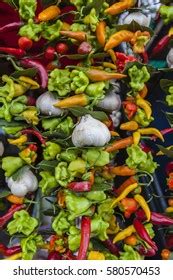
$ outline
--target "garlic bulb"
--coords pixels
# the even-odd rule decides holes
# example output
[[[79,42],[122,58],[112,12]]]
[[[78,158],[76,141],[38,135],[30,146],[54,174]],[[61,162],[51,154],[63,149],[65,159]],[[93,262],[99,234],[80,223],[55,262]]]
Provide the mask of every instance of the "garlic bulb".
[[[169,68],[173,68],[173,48],[171,48],[166,58],[167,63]]]
[[[2,156],[4,152],[4,146],[1,140],[0,143],[0,156]]]
[[[147,16],[140,12],[132,12],[134,13],[130,13],[125,17],[124,22],[124,24],[130,24],[133,20],[137,22],[140,25],[144,26],[149,27],[151,19],[149,16]]]
[[[58,116],[62,114],[63,110],[62,110],[58,108],[54,107],[54,105],[58,100],[59,102],[58,98],[55,98],[52,93],[48,92],[45,92],[38,98],[36,102],[36,106],[40,111],[42,114],[47,115],[54,116]]]
[[[121,119],[121,112],[113,111],[111,115],[110,116],[112,120],[113,124],[114,127],[118,127],[120,123]]]
[[[17,180],[13,180],[13,178],[12,177],[6,178],[6,180],[7,184],[13,195],[15,195],[19,197],[23,197],[29,192],[33,192],[37,190],[38,186],[38,182],[36,176],[33,174],[34,173],[27,168],[25,170],[24,168],[22,175],[21,174]]]
[[[106,95],[104,99],[99,102],[97,106],[103,109],[110,111],[118,111],[121,107],[121,100],[119,95],[115,93],[113,92],[115,91],[112,91]]]
[[[108,130],[107,126],[100,121],[95,119],[91,116],[87,114],[88,115],[83,116],[80,121],[76,126],[72,134],[72,141],[74,145],[74,146],[78,147],[91,146],[97,146],[101,147],[103,146],[110,141],[111,137],[110,131]]]

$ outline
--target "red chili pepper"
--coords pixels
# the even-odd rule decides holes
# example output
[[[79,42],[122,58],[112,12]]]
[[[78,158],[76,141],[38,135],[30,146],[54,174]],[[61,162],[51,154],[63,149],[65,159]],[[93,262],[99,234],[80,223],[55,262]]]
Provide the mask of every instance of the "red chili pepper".
[[[87,251],[89,246],[91,231],[91,219],[88,217],[82,217],[81,226],[81,238],[80,247],[78,253],[77,260],[85,260],[86,258]]]
[[[135,199],[131,198],[125,198],[121,200],[120,205],[120,210],[121,208],[123,212],[124,210],[124,214],[125,218],[130,218],[131,214],[133,214],[138,208],[138,204]]]
[[[21,246],[14,246],[9,248],[2,244],[0,244],[0,253],[1,253],[5,256],[7,257],[13,255],[13,254],[17,254],[17,253],[21,252]]]
[[[147,257],[151,257],[156,255],[156,251],[152,248],[145,248],[144,246],[140,245],[137,250],[138,250],[139,254],[144,256]]]
[[[54,48],[50,46],[45,50],[45,51],[44,55],[47,60],[53,61],[55,57],[55,48]]]
[[[38,61],[30,59],[22,59],[21,61],[21,65],[24,67],[29,68],[33,68],[37,69],[39,77],[40,77],[41,82],[41,86],[44,90],[47,87],[48,83],[48,75],[45,67]]]
[[[155,243],[150,237],[147,231],[144,226],[141,222],[140,220],[136,219],[134,219],[133,224],[134,227],[137,233],[141,239],[145,241],[149,245],[156,251],[158,250],[157,245]]]
[[[156,55],[160,53],[168,44],[172,37],[173,36],[165,35],[157,44],[152,51],[151,56],[151,57]]]
[[[115,52],[116,57],[117,59],[116,63],[118,70],[118,71],[122,72],[124,69],[126,64],[129,62],[137,61],[137,59],[133,56],[128,55],[130,56],[128,56],[123,53],[119,52]]]
[[[20,37],[18,41],[19,48],[23,49],[24,50],[30,50],[28,49],[32,48],[33,44],[33,41],[30,39],[26,37]]]
[[[90,191],[92,186],[90,181],[84,181],[82,182],[73,182],[69,183],[68,188],[76,192],[88,192]]]
[[[4,216],[0,217],[0,228],[4,226],[13,216],[14,213],[26,207],[24,206],[26,205],[12,205],[8,211]]]
[[[67,44],[65,43],[59,43],[56,45],[56,49],[57,53],[62,55],[67,53],[69,49]]]
[[[130,119],[135,115],[137,111],[137,107],[136,104],[131,101],[124,101],[123,103],[122,101],[123,107],[124,109],[126,114],[127,114],[128,119]]]
[[[27,105],[30,106],[35,106],[36,102],[36,99],[32,96],[27,96]]]
[[[165,170],[167,175],[169,176],[170,173],[173,172],[173,161],[172,161],[170,162],[166,165],[166,166]]]
[[[143,151],[147,153],[152,152],[150,153],[154,153],[154,152],[146,143],[140,143],[140,146]]]
[[[37,146],[35,144],[31,144],[27,147],[32,151],[36,151],[35,152],[37,151]]]
[[[37,131],[32,128],[28,129],[25,129],[20,132],[23,134],[31,134],[37,137],[42,144],[45,145],[46,145],[46,141],[45,140],[39,131]]]
[[[16,57],[20,57],[19,58],[24,56],[26,53],[23,49],[12,48],[8,47],[0,47],[0,52],[6,53],[7,54],[12,55]]]
[[[149,54],[145,51],[140,55],[142,55],[143,61],[143,63],[147,64],[149,60],[148,55]]]
[[[60,254],[58,252],[54,251],[52,252],[50,252],[47,259],[50,260],[62,260],[62,258]]]
[[[160,131],[163,136],[169,133],[172,133],[173,132],[173,128],[168,128],[164,129]],[[151,139],[151,140],[155,140],[154,141],[158,138],[156,136],[152,136]]]
[[[151,221],[153,225],[159,225],[166,226],[173,225],[173,219],[171,219],[171,218],[159,213],[153,212],[151,212]],[[145,221],[146,219],[146,217],[144,211],[141,209],[136,212],[136,214],[137,218],[142,221]]]
[[[119,249],[116,244],[113,244],[112,240],[108,239],[104,241],[103,242],[104,246],[113,254],[117,256],[119,255]]]
[[[0,28],[0,33],[9,32],[17,29],[23,25],[25,23],[21,22],[14,22],[7,24],[1,27]]]

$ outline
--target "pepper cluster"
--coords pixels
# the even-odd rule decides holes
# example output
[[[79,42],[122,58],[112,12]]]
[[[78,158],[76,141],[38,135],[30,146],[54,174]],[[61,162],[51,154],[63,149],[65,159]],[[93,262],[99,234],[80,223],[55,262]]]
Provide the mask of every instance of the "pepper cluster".
[[[173,226],[173,219],[163,214],[152,212],[142,192],[151,182],[144,184],[140,181],[141,175],[151,179],[157,167],[151,151],[147,151],[143,142],[145,138],[164,141],[164,134],[150,124],[153,120],[151,104],[147,99],[149,89],[148,84],[153,74],[148,64],[146,46],[154,34],[150,28],[131,19],[130,23],[122,25],[118,24],[121,14],[136,6],[135,0],[123,0],[110,5],[109,1],[81,0],[59,1],[58,5],[43,7],[42,1],[30,0],[19,0],[18,13],[20,20],[16,22],[11,22],[0,28],[0,36],[5,32],[13,32],[17,39],[17,44],[0,47],[2,63],[7,62],[13,69],[1,76],[0,97],[0,124],[8,144],[15,152],[6,153],[6,147],[1,143],[2,168],[5,177],[6,187],[1,196],[7,210],[6,214],[0,218],[0,225],[11,237],[20,234],[19,243],[9,248],[0,243],[0,251],[5,258],[30,260],[39,257],[40,250],[45,249],[45,259],[110,260],[138,260],[157,255],[158,247],[154,240],[155,234],[153,225]],[[168,105],[172,106],[173,88],[171,84],[168,89],[169,93],[166,98]],[[118,165],[120,153],[124,160]],[[127,52],[120,47],[126,43]],[[165,15],[162,6],[160,10],[161,15]],[[3,4],[7,8],[14,10],[7,4]],[[122,112],[124,117],[121,122]]]

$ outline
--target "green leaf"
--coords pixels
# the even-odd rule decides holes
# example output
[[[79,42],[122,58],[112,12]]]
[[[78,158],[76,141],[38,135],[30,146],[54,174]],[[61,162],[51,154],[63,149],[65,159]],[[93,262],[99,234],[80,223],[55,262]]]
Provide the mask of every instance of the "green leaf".
[[[132,32],[135,32],[139,30],[143,32],[146,31],[147,31],[151,34],[149,35],[153,35],[154,34],[153,30],[145,26],[140,25],[135,21],[134,20],[129,24],[117,25],[116,28],[117,31],[124,30],[128,30]]]
[[[91,1],[93,2],[85,6],[82,10],[82,15],[85,16],[83,15],[88,15],[92,8],[93,10],[93,7],[96,11],[98,15],[99,13],[102,8],[102,6],[105,1],[106,0],[93,0],[95,1]]]
[[[166,79],[161,79],[160,81],[160,85],[162,89],[165,93],[169,94],[169,89],[172,85],[173,87],[173,81]]]
[[[43,6],[50,6],[56,4],[58,3],[56,2],[60,2],[62,1],[52,0],[43,0],[41,1]]]
[[[42,161],[36,166],[40,168],[38,169],[41,169],[47,171],[51,171],[58,165],[58,161],[57,160],[49,161],[44,160]]]
[[[18,122],[12,121],[13,122],[8,122],[3,119],[0,119],[0,127],[4,127],[2,126],[7,127],[11,127],[22,126],[26,126],[26,123],[22,122]]]
[[[10,193],[11,195],[11,192],[7,190],[3,190],[1,191],[0,192],[0,199],[5,197],[9,195]]]
[[[172,149],[168,150],[168,149],[160,145],[157,145],[160,151],[165,155],[170,158],[173,158],[173,150]]]
[[[74,116],[79,117],[86,115],[86,114],[90,114],[92,117],[101,121],[104,121],[108,120],[108,116],[106,115],[107,114],[101,111],[91,111],[83,107],[72,107],[70,108],[69,109],[69,110]]]
[[[44,132],[41,134],[45,137],[50,138],[52,139],[53,138],[58,138],[63,139],[67,138],[67,135],[64,133],[60,131],[46,131],[48,132]]]
[[[100,184],[94,184],[92,187],[92,191],[105,191],[112,190],[112,185],[104,183]]]
[[[165,114],[168,121],[171,127],[173,127],[173,113],[168,112],[164,112],[164,114]]]
[[[31,78],[35,77],[36,73],[37,75],[37,70],[34,68],[30,68],[28,69],[19,71],[15,71],[14,74],[13,72],[11,76],[14,78],[19,78],[20,76],[24,76],[31,77]]]

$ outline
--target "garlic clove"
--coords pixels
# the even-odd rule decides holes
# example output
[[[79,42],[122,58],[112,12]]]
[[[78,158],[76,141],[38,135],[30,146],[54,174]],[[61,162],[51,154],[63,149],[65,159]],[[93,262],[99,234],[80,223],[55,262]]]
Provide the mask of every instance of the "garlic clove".
[[[0,156],[2,156],[4,152],[4,146],[1,140],[0,143]]]
[[[99,107],[108,111],[116,111],[120,110],[121,106],[121,100],[119,95],[114,92],[114,90],[110,92],[96,105]]]
[[[40,95],[36,102],[36,106],[40,111],[42,114],[52,116],[58,116],[62,114],[63,110],[58,108],[54,107],[54,104],[59,101],[59,99],[54,97],[52,93],[48,92],[46,92],[41,95],[41,97]]]
[[[139,24],[140,25],[144,26],[149,27],[151,19],[150,16],[147,16],[140,12],[132,12],[134,13],[130,13],[125,17],[124,21],[124,24],[130,24],[133,20]]]
[[[105,124],[104,124],[100,121],[95,119],[91,116],[87,114],[88,115],[83,116],[80,121],[76,126],[72,134],[72,141],[75,147],[94,146],[101,147],[103,146],[110,141],[111,137],[110,131],[109,130]]]
[[[171,48],[166,58],[167,63],[169,68],[173,68],[173,48]]]

